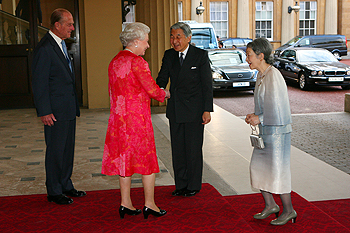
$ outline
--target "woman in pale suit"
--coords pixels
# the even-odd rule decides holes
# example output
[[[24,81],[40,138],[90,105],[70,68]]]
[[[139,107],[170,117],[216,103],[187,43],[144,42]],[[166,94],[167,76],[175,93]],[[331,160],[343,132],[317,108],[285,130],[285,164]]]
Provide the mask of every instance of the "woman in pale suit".
[[[120,39],[125,48],[124,50],[119,52],[112,60],[108,68],[109,78],[110,114],[105,142],[102,166],[102,174],[111,175],[119,175],[121,198],[121,205],[119,209],[120,218],[124,218],[124,214],[133,215],[138,215],[142,211],[133,206],[130,195],[131,181],[131,176],[135,173],[141,174],[144,188],[145,202],[143,210],[144,218],[147,219],[150,214],[159,217],[165,215],[166,211],[161,209],[155,204],[154,197],[155,173],[159,172],[158,162],[156,152],[153,129],[151,119],[150,104],[151,98],[163,102],[165,98],[169,98],[170,94],[168,90],[162,90],[155,82],[151,75],[148,64],[142,57],[149,47],[148,40],[149,27],[141,23],[132,23],[127,25],[120,35]]]
[[[272,66],[272,56],[271,58],[272,46],[265,38],[258,38],[247,45],[247,61],[251,69],[256,69],[259,71],[254,94],[255,112],[246,116],[245,122],[259,128],[259,134],[263,139],[265,145],[265,149],[258,149],[254,148],[250,165],[251,184],[253,188],[260,190],[265,201],[265,207],[261,212],[254,215],[254,219],[264,219],[275,213],[277,218],[271,221],[271,225],[284,225],[290,220],[295,221],[297,214],[293,208],[291,198],[291,179],[290,162],[291,140],[291,114],[286,84],[281,74],[276,68]],[[273,197],[272,193],[279,194],[283,205],[283,213],[279,216],[280,209]]]

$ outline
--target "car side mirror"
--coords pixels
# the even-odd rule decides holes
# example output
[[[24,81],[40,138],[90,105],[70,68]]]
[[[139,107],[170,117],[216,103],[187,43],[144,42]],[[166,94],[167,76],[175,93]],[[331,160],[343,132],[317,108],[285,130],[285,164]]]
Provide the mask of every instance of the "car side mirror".
[[[288,57],[287,59],[292,62],[295,62],[297,60],[293,57]]]

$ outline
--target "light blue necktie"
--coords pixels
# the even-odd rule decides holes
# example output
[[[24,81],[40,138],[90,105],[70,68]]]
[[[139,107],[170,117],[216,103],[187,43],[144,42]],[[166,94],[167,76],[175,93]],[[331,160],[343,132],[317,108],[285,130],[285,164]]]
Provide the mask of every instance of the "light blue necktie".
[[[61,41],[63,42],[61,42],[64,53],[71,71],[72,71],[71,59],[69,58],[66,45],[64,40]]]

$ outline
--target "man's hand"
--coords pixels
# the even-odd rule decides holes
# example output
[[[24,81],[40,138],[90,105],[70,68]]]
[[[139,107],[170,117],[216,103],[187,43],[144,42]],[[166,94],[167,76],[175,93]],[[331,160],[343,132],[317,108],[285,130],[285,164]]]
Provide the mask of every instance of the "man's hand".
[[[170,98],[170,91],[166,89],[164,89],[164,90],[166,94],[165,98],[168,99]]]
[[[209,123],[211,121],[211,117],[210,112],[204,112],[202,116],[203,123],[201,124],[205,124],[204,125]]]
[[[49,115],[42,116],[40,117],[42,122],[45,124],[43,125],[47,125],[50,126],[54,125],[54,121],[57,121],[53,114],[49,114]]]

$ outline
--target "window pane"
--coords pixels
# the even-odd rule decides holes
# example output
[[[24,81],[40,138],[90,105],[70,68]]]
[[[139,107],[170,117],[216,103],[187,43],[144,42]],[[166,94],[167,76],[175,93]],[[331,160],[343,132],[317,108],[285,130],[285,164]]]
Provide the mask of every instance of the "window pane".
[[[256,10],[261,10],[261,2],[256,2]]]
[[[210,2],[210,21],[212,24],[215,30],[217,35],[221,37],[228,37],[228,32],[227,34],[228,28],[228,2]]]
[[[305,10],[310,10],[310,2],[305,2]]]
[[[267,38],[271,38],[272,37],[271,34],[271,30],[267,30]]]
[[[255,19],[256,21],[255,26],[255,30],[256,38],[265,37],[263,38],[273,39],[272,30],[273,32],[273,26],[272,22],[273,18],[273,2],[271,1],[266,2],[262,1],[260,2],[256,2],[256,10]]]
[[[317,33],[316,30],[317,7],[317,1],[303,1],[305,2],[300,2],[301,10],[300,8],[299,19],[300,21],[299,26],[300,30],[303,30],[305,36],[310,34],[312,35]]]
[[[256,20],[260,20],[261,18],[261,12],[260,11],[256,11]]]

